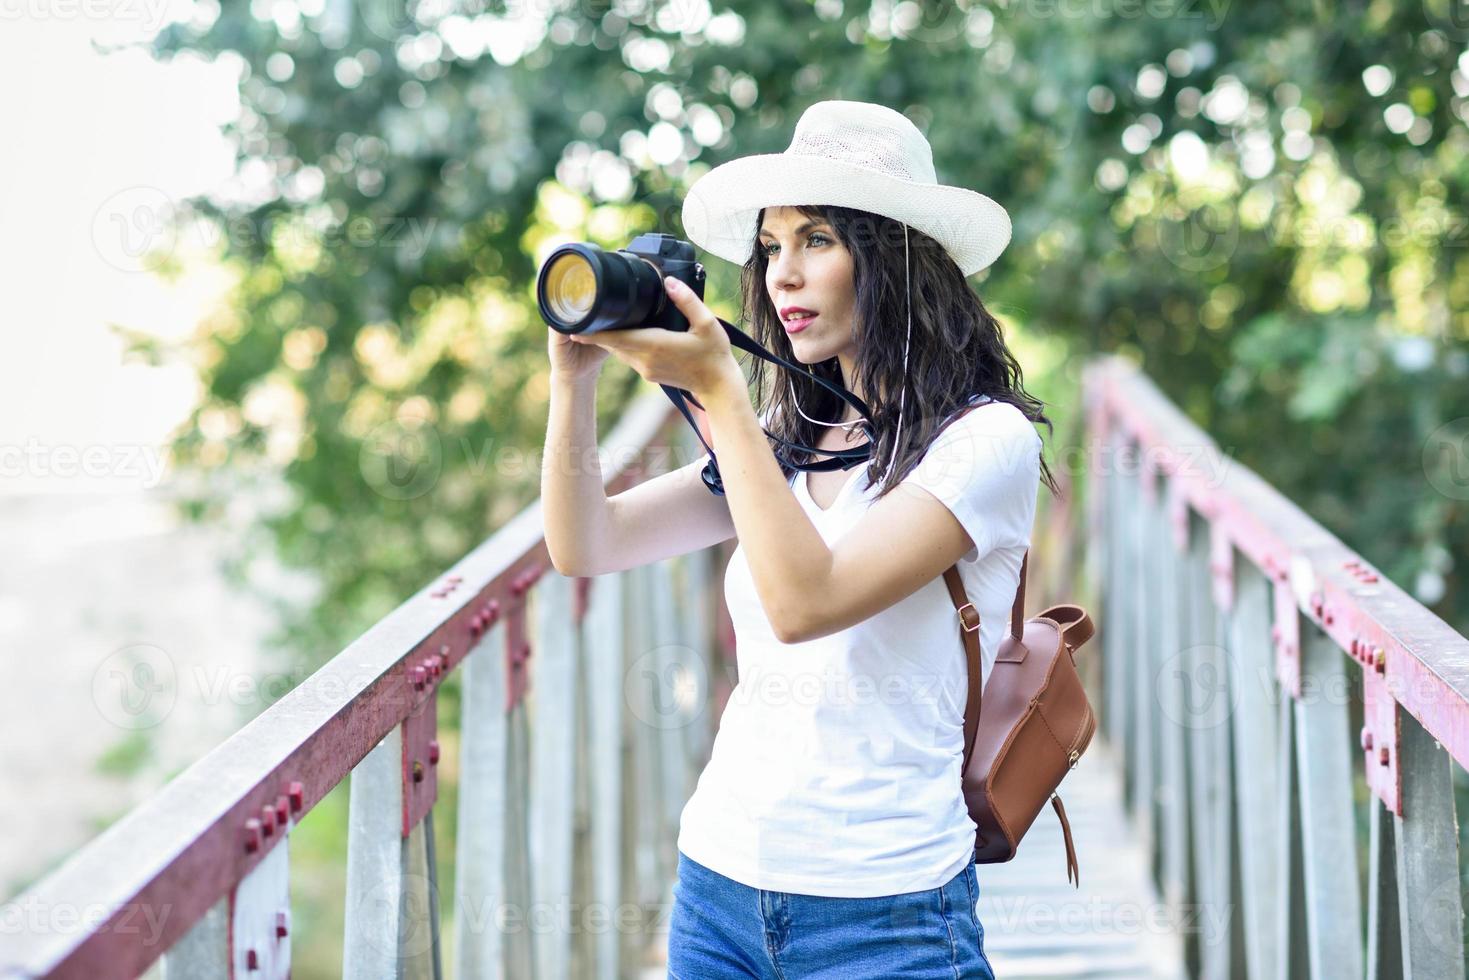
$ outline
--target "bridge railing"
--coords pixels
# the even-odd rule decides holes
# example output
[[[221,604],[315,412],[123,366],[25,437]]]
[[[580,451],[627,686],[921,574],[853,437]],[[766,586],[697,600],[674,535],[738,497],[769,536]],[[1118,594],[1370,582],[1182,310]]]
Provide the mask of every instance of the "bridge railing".
[[[595,579],[565,579],[551,568],[537,502],[270,707],[0,911],[11,926],[0,939],[0,976],[128,980],[146,972],[189,979],[289,976],[293,936],[289,847],[294,827],[350,773],[343,968],[346,977],[442,976],[475,977],[614,978],[638,975],[645,951],[666,933],[679,813],[708,754],[732,638],[717,589],[719,548]],[[691,429],[659,392],[637,402],[603,443],[608,495],[696,456]],[[451,925],[442,929],[434,814],[440,774],[452,762],[458,784]],[[460,684],[460,727],[440,735],[436,719],[437,692],[449,681]]]
[[[1127,362],[1108,357],[1089,366],[1085,379],[1088,459],[1087,577],[1101,587],[1102,730],[1126,760],[1126,797],[1153,859],[1153,873],[1173,923],[1183,924],[1193,975],[1214,980],[1237,977],[1464,977],[1462,910],[1453,764],[1469,766],[1469,642],[1247,468],[1234,461]]]

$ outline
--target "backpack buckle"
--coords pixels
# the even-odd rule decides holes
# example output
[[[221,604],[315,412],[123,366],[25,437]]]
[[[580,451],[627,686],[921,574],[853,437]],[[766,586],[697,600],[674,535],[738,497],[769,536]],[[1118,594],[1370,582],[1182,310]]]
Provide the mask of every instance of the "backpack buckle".
[[[980,617],[972,602],[968,602],[957,610],[961,623],[962,628],[968,632],[976,632],[980,627]],[[973,626],[969,625],[970,621],[964,614],[966,609],[972,613],[973,620]]]

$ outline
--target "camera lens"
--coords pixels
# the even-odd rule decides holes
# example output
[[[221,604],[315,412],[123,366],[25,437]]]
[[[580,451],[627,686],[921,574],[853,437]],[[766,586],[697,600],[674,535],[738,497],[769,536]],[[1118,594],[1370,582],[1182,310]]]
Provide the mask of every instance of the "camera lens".
[[[562,333],[584,333],[644,325],[662,309],[664,294],[659,268],[645,259],[622,250],[608,252],[591,243],[574,243],[561,247],[551,254],[542,267],[537,284],[537,297],[542,319]]]
[[[593,307],[596,296],[596,276],[590,264],[584,256],[574,252],[566,252],[550,262],[545,275],[545,301],[557,318],[567,324],[577,323],[586,317]]]

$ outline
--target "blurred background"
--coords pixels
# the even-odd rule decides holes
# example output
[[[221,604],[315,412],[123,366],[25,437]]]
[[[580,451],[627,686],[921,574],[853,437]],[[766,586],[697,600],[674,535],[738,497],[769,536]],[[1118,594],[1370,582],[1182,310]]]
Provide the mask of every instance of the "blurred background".
[[[1058,428],[1046,451],[1053,470],[1077,469],[1065,441],[1079,429],[1079,362],[1095,350],[1129,355],[1233,457],[1250,466],[1461,632],[1469,631],[1469,520],[1469,7],[1459,0],[1239,3],[1228,0],[1035,0],[933,3],[879,0],[522,0],[510,3],[376,0],[98,0],[97,4],[19,0],[0,9],[0,267],[7,283],[0,370],[0,638],[11,681],[0,687],[0,797],[31,803],[0,809],[0,897],[12,896],[279,697],[537,496],[548,392],[545,335],[532,292],[540,258],[567,240],[620,248],[644,230],[682,234],[678,214],[687,185],[726,158],[783,150],[804,107],[829,98],[877,101],[906,113],[930,139],[940,181],[981,190],[1010,209],[1015,238],[1001,260],[974,280]],[[340,890],[345,782],[293,837],[293,889]],[[341,909],[300,894],[297,976],[333,976],[340,944],[309,942],[311,928],[339,937]],[[604,433],[645,385],[613,358],[598,392]],[[732,319],[738,269],[708,256],[710,305]]]

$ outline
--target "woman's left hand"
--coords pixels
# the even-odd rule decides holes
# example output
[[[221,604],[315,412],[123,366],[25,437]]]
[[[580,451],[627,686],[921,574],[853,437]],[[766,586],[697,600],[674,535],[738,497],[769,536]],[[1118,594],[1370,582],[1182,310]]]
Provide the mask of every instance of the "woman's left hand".
[[[573,334],[568,338],[576,343],[592,344],[603,348],[631,367],[647,381],[682,389],[698,395],[729,378],[731,369],[739,371],[726,331],[703,301],[682,281],[666,276],[664,283],[666,293],[690,324],[688,331],[684,332],[654,328],[639,328],[601,331],[587,335]]]

